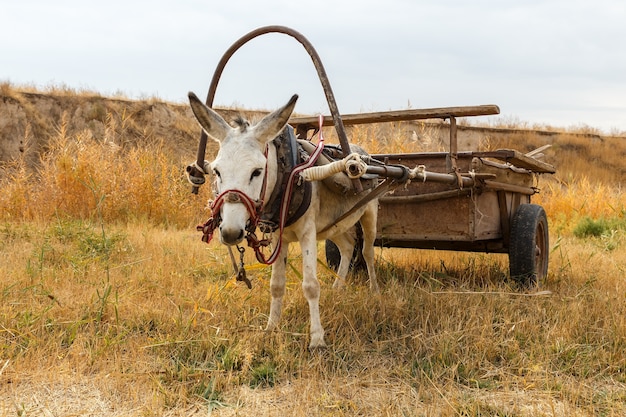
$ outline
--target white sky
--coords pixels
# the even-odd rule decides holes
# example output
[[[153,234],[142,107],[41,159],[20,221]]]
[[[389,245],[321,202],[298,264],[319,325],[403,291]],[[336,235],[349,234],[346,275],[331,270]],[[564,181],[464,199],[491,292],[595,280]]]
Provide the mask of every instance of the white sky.
[[[263,25],[282,25],[294,28],[310,40],[322,58],[341,113],[484,104],[498,104],[505,119],[564,127],[591,126],[609,133],[626,132],[626,1],[622,0],[377,0],[171,0],[81,1],[73,0],[0,0],[0,81],[39,86],[62,85],[112,95],[120,92],[132,98],[158,97],[172,102],[186,102],[186,94],[190,89],[205,98],[214,68],[226,49],[241,36]],[[215,105],[240,105],[247,108],[272,109],[286,102],[293,92],[300,95],[296,112],[329,114],[325,98],[313,67],[304,49],[291,37],[272,33],[253,40],[238,51],[227,65],[216,95]]]

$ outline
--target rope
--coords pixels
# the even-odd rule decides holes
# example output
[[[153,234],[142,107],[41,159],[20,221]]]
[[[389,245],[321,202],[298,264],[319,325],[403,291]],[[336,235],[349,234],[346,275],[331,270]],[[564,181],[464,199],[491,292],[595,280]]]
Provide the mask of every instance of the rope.
[[[205,160],[204,162],[204,166],[200,167],[196,161],[186,167],[186,174],[188,182],[195,187],[205,184],[205,180],[204,176],[210,171],[210,163]],[[191,173],[198,173],[202,176],[196,176]]]
[[[424,183],[425,182],[426,182],[427,173],[425,165],[419,165],[409,171],[409,179],[422,179]]]
[[[357,179],[363,176],[366,172],[367,168],[367,164],[362,160],[360,154],[354,153],[344,159],[347,159],[346,164],[347,173],[349,178],[353,179]]]
[[[356,153],[353,153],[342,159],[322,166],[314,166],[303,170],[299,175],[306,181],[317,181],[325,179],[342,172],[346,172],[351,179],[359,178],[366,173],[367,165],[362,159],[360,155]]]

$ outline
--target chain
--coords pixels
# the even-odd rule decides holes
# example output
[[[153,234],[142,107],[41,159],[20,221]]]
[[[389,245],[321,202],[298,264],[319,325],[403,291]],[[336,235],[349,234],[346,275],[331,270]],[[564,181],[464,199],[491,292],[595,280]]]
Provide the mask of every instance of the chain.
[[[243,281],[250,290],[252,287],[251,281],[247,278],[247,276],[244,265],[244,260],[245,248],[243,247],[237,246],[237,250],[239,251],[240,255],[240,260],[236,278],[237,281]]]

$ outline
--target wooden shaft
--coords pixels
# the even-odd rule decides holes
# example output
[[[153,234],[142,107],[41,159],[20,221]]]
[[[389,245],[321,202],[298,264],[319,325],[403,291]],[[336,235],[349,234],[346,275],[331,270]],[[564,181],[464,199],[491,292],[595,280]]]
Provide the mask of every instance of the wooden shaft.
[[[499,114],[500,110],[497,105],[480,105],[478,106],[469,106],[438,108],[401,110],[367,113],[349,114],[340,116],[344,125],[353,125],[375,123],[432,119],[446,119],[451,117],[464,117]],[[317,116],[306,116],[304,117],[292,117],[288,122],[293,126],[298,126],[303,125],[317,127],[318,120]],[[324,116],[323,126],[333,126],[334,122],[332,116]]]

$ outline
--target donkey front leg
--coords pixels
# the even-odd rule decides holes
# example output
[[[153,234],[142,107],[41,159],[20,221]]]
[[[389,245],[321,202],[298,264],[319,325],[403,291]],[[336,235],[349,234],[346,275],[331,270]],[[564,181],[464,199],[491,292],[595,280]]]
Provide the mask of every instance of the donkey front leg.
[[[271,273],[270,286],[271,300],[270,311],[266,330],[275,330],[277,327],[281,316],[283,296],[285,292],[286,272],[286,265],[289,243],[283,242],[279,256],[279,257],[273,265]]]
[[[312,349],[325,347],[324,336],[324,330],[321,324],[319,308],[320,289],[320,285],[316,275],[317,263],[317,249],[315,232],[306,234],[300,240],[303,262],[303,281],[302,286],[304,295],[309,305],[310,315],[310,341],[309,348]]]

